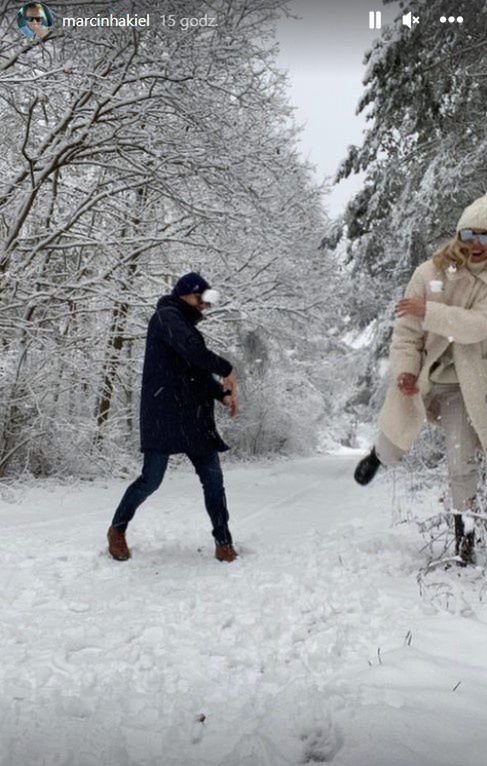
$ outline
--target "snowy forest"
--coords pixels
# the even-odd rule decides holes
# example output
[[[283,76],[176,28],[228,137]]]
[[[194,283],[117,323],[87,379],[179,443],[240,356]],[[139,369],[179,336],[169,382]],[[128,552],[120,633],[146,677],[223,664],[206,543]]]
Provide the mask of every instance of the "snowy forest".
[[[178,35],[163,27],[123,34],[118,30],[86,30],[69,35],[55,32],[47,46],[21,40],[13,20],[4,13],[1,82],[3,151],[1,159],[2,312],[0,473],[26,469],[36,475],[100,473],[120,469],[138,450],[138,399],[146,324],[157,300],[184,271],[199,270],[222,292],[223,300],[209,322],[208,338],[221,349],[230,349],[241,377],[245,413],[233,437],[237,451],[253,454],[286,449],[303,450],[323,411],[322,397],[310,374],[312,336],[318,336],[325,304],[323,256],[318,249],[326,219],[319,190],[297,150],[297,133],[286,96],[285,75],[276,68],[271,26],[284,5],[280,0],[263,3],[215,3],[221,25],[215,30],[201,29]],[[184,3],[185,14],[196,16],[200,3]],[[137,4],[138,13],[154,9],[154,3]],[[160,2],[158,11],[170,11],[173,4]],[[94,11],[104,9],[102,3],[90,5]]]
[[[3,147],[0,177],[1,285],[1,350],[0,475],[86,475],[121,471],[137,457],[139,389],[146,323],[156,301],[186,269],[199,270],[223,292],[223,302],[213,310],[206,334],[218,348],[230,350],[242,381],[242,417],[231,427],[234,452],[241,455],[312,452],[319,443],[354,446],[357,424],[372,421],[383,395],[382,376],[392,324],[392,308],[414,268],[450,236],[453,223],[468,200],[486,191],[482,64],[484,27],[481,23],[465,37],[387,28],[366,55],[363,96],[358,108],[369,120],[363,143],[338,160],[336,181],[365,170],[364,189],[351,200],[344,215],[333,221],[326,214],[326,186],[319,186],[299,151],[299,131],[288,96],[286,75],[276,64],[275,22],[288,6],[282,0],[222,1],[208,6],[221,22],[216,29],[198,28],[179,35],[161,25],[124,34],[116,30],[79,29],[73,34],[54,31],[48,45],[21,40],[8,1],[2,7],[1,91]],[[484,2],[443,3],[445,12],[464,5],[485,19]],[[421,8],[424,21],[435,20],[436,3]],[[197,16],[200,4],[184,1],[184,13]],[[175,4],[160,2],[156,10],[169,13]],[[90,11],[102,13],[107,4],[93,3]],[[139,14],[156,7],[137,3]]]
[[[292,97],[293,73],[283,65],[280,25],[313,19],[313,0],[119,0],[48,2],[56,23],[41,39],[20,34],[17,2],[0,0],[0,485],[1,561],[0,766],[290,766],[332,762],[338,766],[479,766],[485,763],[487,699],[487,500],[485,459],[478,474],[477,505],[461,511],[477,547],[470,561],[462,560],[447,481],[448,462],[442,429],[426,426],[403,464],[390,470],[376,463],[377,479],[369,488],[354,481],[357,462],[372,447],[388,381],[388,357],[398,304],[415,269],[451,239],[465,206],[487,193],[487,4],[480,0],[382,0],[378,6],[393,19],[374,32],[364,53],[355,118],[363,122],[362,138],[336,157],[334,175],[320,174],[304,147],[305,130]],[[238,381],[239,417],[215,402],[218,430],[231,448],[222,458],[226,494],[235,558],[220,558],[207,497],[184,456],[174,456],[162,486],[153,487],[128,529],[129,553],[118,558],[112,552],[109,522],[141,468],[139,416],[147,326],[160,297],[171,292],[181,274],[200,272],[221,295],[199,326],[209,348],[231,362]],[[62,17],[149,13],[150,28],[62,28]],[[366,0],[323,0],[323,5],[357,12],[367,29],[370,7]],[[326,95],[315,91],[323,109],[324,143],[329,129],[346,132]],[[354,180],[356,184],[339,213],[329,211],[333,192]],[[219,23],[170,26],[161,20],[206,17]],[[332,31],[344,49],[354,45],[345,25]],[[421,18],[412,28],[400,21],[411,10]]]

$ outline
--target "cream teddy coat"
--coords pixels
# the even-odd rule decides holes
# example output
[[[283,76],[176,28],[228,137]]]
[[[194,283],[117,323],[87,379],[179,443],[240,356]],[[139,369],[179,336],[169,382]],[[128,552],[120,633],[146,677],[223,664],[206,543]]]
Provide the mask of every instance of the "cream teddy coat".
[[[421,430],[428,416],[423,399],[430,389],[429,374],[432,365],[439,360],[451,341],[454,364],[469,418],[478,436],[483,449],[487,452],[487,270],[473,275],[467,268],[448,267],[445,273],[440,271],[430,259],[416,269],[406,289],[406,297],[423,299],[426,303],[426,316],[422,318],[408,315],[397,319],[392,339],[389,371],[390,383],[379,417],[379,426],[388,439],[403,450],[408,450]],[[418,376],[417,385],[420,393],[412,396],[403,395],[397,387],[397,376],[405,372]],[[440,293],[434,290],[442,286]]]

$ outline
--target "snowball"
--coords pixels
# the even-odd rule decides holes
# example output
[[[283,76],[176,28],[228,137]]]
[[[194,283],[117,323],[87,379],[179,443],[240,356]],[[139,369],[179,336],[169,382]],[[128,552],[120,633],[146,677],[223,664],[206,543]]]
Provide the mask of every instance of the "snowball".
[[[205,303],[214,304],[218,302],[220,297],[219,292],[214,289],[206,289],[202,294],[202,299]]]

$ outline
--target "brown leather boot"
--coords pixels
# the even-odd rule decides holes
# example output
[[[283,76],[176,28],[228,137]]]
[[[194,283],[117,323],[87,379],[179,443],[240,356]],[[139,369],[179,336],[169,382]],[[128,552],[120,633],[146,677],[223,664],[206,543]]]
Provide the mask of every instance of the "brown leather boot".
[[[109,552],[113,558],[119,561],[123,561],[130,558],[131,554],[126,542],[125,536],[125,532],[118,530],[111,526],[108,531],[107,536],[109,545],[108,546]]]
[[[220,561],[233,562],[237,558],[238,554],[234,549],[232,544],[226,544],[222,545],[216,544],[215,557]]]

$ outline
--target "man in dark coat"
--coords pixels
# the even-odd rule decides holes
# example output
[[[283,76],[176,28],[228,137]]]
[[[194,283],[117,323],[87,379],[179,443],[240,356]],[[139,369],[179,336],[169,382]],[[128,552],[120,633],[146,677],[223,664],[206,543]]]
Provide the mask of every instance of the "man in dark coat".
[[[171,454],[185,453],[192,463],[203,487],[205,505],[211,520],[216,547],[215,557],[222,561],[233,561],[236,557],[228,524],[228,515],[221,467],[218,453],[229,449],[217,432],[214,416],[214,399],[218,400],[230,408],[232,417],[237,414],[237,386],[230,362],[207,349],[203,337],[195,325],[204,317],[202,313],[217,297],[217,293],[198,273],[189,273],[179,279],[171,294],[159,299],[156,310],[149,322],[143,371],[140,417],[141,447],[144,457],[142,473],[127,489],[116,511],[108,532],[109,552],[116,560],[127,560],[131,555],[125,539],[125,532],[138,507],[161,483]],[[215,377],[222,378],[221,384]]]

